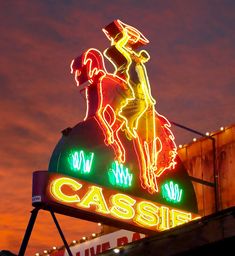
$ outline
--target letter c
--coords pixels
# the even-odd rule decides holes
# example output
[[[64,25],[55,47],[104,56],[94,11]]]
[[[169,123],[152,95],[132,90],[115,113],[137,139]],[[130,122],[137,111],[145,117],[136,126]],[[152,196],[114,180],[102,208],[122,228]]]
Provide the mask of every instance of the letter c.
[[[78,195],[77,194],[71,195],[67,195],[62,191],[62,187],[65,185],[69,186],[72,190],[76,191],[80,189],[82,186],[83,185],[70,178],[62,177],[63,178],[59,178],[52,181],[50,185],[50,191],[54,198],[60,201],[68,203],[80,202],[80,199]]]

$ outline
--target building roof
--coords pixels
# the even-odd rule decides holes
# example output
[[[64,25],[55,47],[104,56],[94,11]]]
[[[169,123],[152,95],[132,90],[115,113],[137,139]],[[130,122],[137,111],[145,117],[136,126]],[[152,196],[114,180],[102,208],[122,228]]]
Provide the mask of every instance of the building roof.
[[[227,209],[180,226],[140,240],[118,248],[119,252],[122,256],[129,255],[127,256],[145,255],[152,256],[156,255],[161,256],[174,256],[219,255],[227,255],[226,252],[233,251],[235,240],[235,206]],[[100,254],[98,256],[111,256],[115,255],[114,250],[110,250]]]

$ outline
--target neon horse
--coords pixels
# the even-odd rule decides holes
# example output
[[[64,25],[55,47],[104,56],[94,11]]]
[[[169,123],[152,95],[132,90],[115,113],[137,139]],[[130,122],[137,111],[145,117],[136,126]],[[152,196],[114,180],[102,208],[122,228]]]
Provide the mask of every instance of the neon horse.
[[[132,140],[139,163],[140,173],[139,175],[142,187],[152,194],[158,192],[158,184],[157,179],[168,169],[173,169],[175,165],[176,150],[176,146],[174,142],[174,137],[170,129],[170,124],[166,118],[158,113],[155,109],[156,100],[152,97],[145,64],[150,58],[149,54],[143,50],[137,53],[136,48],[149,42],[138,30],[118,20],[113,23],[118,29],[114,34],[110,33],[110,26],[103,30],[108,38],[111,42],[111,47],[106,50],[104,54],[115,67],[114,73],[108,73],[105,68],[103,56],[97,49],[90,49],[81,56],[72,61],[71,68],[71,72],[75,74],[75,79],[78,85],[89,80],[89,85],[86,89],[86,93],[88,105],[86,118],[94,116],[103,131],[106,145],[111,145],[119,162],[125,163],[125,149],[119,137],[119,132],[124,132],[128,140]],[[96,103],[91,107],[91,102],[95,100]]]
[[[117,118],[117,114],[125,104],[126,100],[129,96],[129,90],[126,89],[127,85],[125,81],[119,77],[113,74],[107,72],[104,64],[104,60],[103,56],[99,50],[92,48],[84,53],[79,57],[72,61],[71,66],[71,73],[75,73],[75,79],[78,86],[85,82],[89,81],[89,86],[85,88],[87,104],[87,112],[84,120],[94,116],[102,130],[105,137],[105,144],[113,147],[117,161],[124,163],[125,161],[125,149],[119,137],[119,133],[125,121]]]

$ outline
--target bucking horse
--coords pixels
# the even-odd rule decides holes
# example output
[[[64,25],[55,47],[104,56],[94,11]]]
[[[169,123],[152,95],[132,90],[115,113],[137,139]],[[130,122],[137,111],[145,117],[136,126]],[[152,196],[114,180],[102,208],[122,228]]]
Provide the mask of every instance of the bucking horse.
[[[87,104],[87,111],[85,119],[94,116],[103,132],[105,144],[112,146],[114,151],[116,160],[121,163],[125,163],[126,159],[126,152],[120,137],[120,133],[124,133],[127,139],[132,141],[138,160],[140,172],[139,175],[142,187],[152,194],[159,191],[157,179],[167,170],[174,169],[176,164],[175,160],[177,153],[173,134],[170,128],[171,126],[168,120],[157,112],[155,108],[156,102],[151,93],[151,89],[147,74],[145,63],[151,58],[146,50],[137,51],[138,48],[149,43],[148,39],[139,31],[135,28],[124,23],[117,19],[102,30],[111,42],[111,46],[105,50],[103,54],[98,50],[93,48],[87,50],[80,56],[74,59],[71,64],[71,73],[73,73],[78,86],[88,81],[88,86],[85,87],[85,91]],[[109,73],[105,67],[104,56],[115,66],[114,72]]]

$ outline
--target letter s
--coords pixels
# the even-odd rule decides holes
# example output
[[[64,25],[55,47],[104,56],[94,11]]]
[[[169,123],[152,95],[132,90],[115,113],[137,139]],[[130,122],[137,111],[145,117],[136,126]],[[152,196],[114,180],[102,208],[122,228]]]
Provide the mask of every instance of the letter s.
[[[111,201],[113,205],[110,210],[110,213],[114,216],[123,219],[131,219],[134,217],[135,213],[135,212],[132,206],[135,204],[136,200],[124,194],[117,194],[111,197]]]
[[[145,201],[141,201],[141,202],[137,204],[137,215],[134,220],[134,222],[143,226],[157,226],[159,223],[159,217],[158,215],[159,207],[152,203]]]

